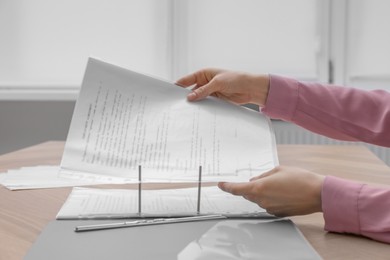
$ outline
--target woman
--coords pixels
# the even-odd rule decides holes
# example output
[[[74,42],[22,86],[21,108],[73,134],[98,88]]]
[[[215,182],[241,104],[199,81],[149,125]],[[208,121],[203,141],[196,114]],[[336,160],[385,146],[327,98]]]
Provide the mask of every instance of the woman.
[[[383,90],[367,91],[352,88],[314,83],[305,83],[284,77],[269,75],[257,75],[214,69],[205,69],[184,77],[177,81],[178,85],[185,87],[194,85],[193,91],[187,97],[189,101],[196,101],[212,95],[237,104],[245,104],[250,103],[259,105],[264,114],[272,118],[292,122],[311,131],[331,138],[348,141],[360,141],[390,148],[390,93]],[[287,216],[308,214],[323,211],[326,231],[353,233],[366,236],[379,241],[390,243],[390,188],[378,188],[330,176],[325,177],[303,169],[281,166],[252,179],[246,183],[218,183],[221,189],[236,195],[240,195],[264,208],[271,214],[278,216]]]

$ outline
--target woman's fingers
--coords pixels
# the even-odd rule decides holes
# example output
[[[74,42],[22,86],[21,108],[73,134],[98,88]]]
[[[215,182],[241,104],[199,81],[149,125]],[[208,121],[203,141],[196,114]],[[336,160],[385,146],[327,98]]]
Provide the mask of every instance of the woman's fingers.
[[[219,182],[221,183],[218,183],[218,187],[222,190],[226,192],[228,192],[234,195],[244,196],[246,195],[250,195],[251,189],[252,191],[252,186],[253,184],[249,182],[241,183]]]

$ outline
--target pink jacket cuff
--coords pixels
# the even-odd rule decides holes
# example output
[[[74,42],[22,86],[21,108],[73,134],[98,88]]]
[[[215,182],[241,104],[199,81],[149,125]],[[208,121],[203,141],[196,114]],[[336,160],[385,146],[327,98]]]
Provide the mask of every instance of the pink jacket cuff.
[[[281,119],[291,121],[294,115],[298,101],[299,96],[298,89],[299,82],[293,79],[291,79],[273,75],[270,75],[270,86],[267,100],[265,106],[261,111],[268,116],[274,119]]]
[[[358,205],[359,195],[364,185],[364,184],[357,183],[331,176],[327,176],[324,181],[322,192],[322,207],[325,223],[325,230],[330,231],[344,233],[349,233],[360,234],[359,210]]]

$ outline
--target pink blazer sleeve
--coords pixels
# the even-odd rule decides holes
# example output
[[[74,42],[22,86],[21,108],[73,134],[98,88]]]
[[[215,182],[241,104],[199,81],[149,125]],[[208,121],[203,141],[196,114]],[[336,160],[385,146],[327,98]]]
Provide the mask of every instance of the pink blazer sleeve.
[[[272,118],[274,118],[292,122],[313,132],[336,139],[350,141],[361,141],[381,146],[390,147],[390,93],[383,90],[367,91],[352,88],[329,85],[323,85],[316,83],[304,83],[291,79],[274,76],[270,76],[270,88],[266,105],[261,111]]]
[[[350,141],[360,141],[382,146],[390,147],[390,93],[382,90],[367,91],[344,87],[314,83],[305,83],[290,79],[271,75],[269,93],[266,104],[262,112],[272,118],[288,121],[296,124],[313,132],[336,139]],[[322,205],[325,222],[325,229],[329,231],[351,233],[363,235],[379,241],[390,243],[390,188],[377,188],[333,177],[326,176],[322,190]]]

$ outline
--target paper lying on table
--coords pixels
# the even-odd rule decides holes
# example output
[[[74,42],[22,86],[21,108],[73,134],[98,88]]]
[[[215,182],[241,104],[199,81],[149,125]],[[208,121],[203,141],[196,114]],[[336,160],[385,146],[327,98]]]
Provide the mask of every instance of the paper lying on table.
[[[267,118],[259,112],[229,103],[213,97],[197,102],[188,102],[186,97],[190,90],[179,87],[174,84],[143,75],[94,59],[90,57],[78,99],[75,108],[61,164],[62,172],[77,177],[82,172],[86,174],[98,174],[102,178],[109,176],[129,178],[138,183],[138,165],[142,166],[142,182],[159,182],[184,181],[197,182],[199,165],[203,168],[203,181],[246,181],[250,178],[275,167],[278,163],[273,131]]]
[[[11,190],[36,189],[65,187],[82,186],[102,184],[109,183],[109,184],[116,183],[126,183],[126,179],[118,179],[106,180],[103,182],[98,178],[94,178],[94,176],[88,176],[91,178],[83,178],[85,179],[77,178],[73,179],[64,177],[59,174],[60,169],[59,165],[56,166],[42,165],[40,166],[24,167],[17,169],[8,170],[8,171],[4,173],[0,173],[0,184]]]
[[[112,189],[96,189],[75,187],[57,215],[57,219],[102,218],[125,218],[138,216],[138,190]],[[191,216],[197,214],[197,188],[185,188],[181,189],[142,190],[142,196],[141,211],[144,216],[162,216]],[[200,213],[205,214],[239,215],[264,213],[265,211],[256,204],[246,200],[240,196],[235,196],[222,191],[217,186],[211,187],[202,187]]]

